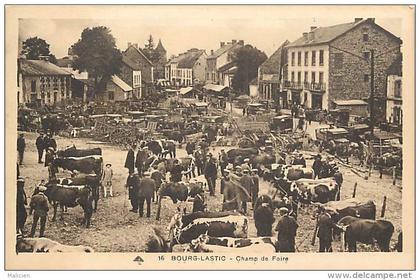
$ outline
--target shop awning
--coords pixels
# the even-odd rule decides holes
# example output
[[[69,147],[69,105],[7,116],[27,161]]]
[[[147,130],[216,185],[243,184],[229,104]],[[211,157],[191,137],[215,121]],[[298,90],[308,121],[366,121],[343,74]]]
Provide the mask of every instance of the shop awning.
[[[180,95],[184,95],[188,93],[194,89],[191,87],[187,87],[185,88],[181,88],[179,91]]]
[[[203,88],[207,90],[211,90],[217,92],[219,92],[228,87],[226,86],[220,85],[210,84],[206,84]]]

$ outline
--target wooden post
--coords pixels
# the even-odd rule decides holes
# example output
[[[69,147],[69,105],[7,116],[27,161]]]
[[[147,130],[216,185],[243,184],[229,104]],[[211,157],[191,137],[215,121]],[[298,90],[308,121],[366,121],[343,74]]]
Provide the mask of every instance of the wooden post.
[[[313,247],[315,244],[315,242],[318,229],[318,222],[319,216],[317,216],[315,229],[312,237],[311,244]]]
[[[156,215],[156,220],[158,221],[160,220],[161,204],[161,200],[162,198],[159,194],[158,203],[158,207]]]
[[[354,186],[353,193],[352,197],[355,198],[356,194],[357,186],[357,181]]]
[[[371,177],[372,167],[372,165],[370,165],[369,170],[369,175],[367,176]]]
[[[388,197],[384,196],[383,205],[382,204],[381,214],[381,218],[384,218],[385,214],[386,206],[386,202],[387,198]]]
[[[393,177],[393,184],[395,187],[396,183],[396,166],[394,166],[393,169],[393,175],[392,173]]]

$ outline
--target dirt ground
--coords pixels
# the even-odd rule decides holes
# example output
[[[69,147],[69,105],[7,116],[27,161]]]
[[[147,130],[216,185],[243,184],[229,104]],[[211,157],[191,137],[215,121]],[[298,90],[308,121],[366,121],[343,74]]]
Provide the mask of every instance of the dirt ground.
[[[104,144],[91,143],[91,139],[75,139],[56,137],[58,147],[63,148],[74,143],[79,148],[102,147],[104,163],[112,163],[114,174],[113,186],[114,192],[114,197],[100,199],[97,212],[92,216],[92,224],[90,228],[85,228],[80,225],[83,217],[83,210],[79,207],[71,208],[64,215],[64,221],[51,222],[52,212],[51,207],[46,229],[46,237],[65,244],[76,245],[82,244],[93,247],[97,252],[135,252],[144,251],[146,242],[153,226],[159,228],[166,234],[168,233],[167,226],[172,216],[176,210],[176,206],[168,199],[162,200],[162,209],[160,222],[155,220],[157,204],[152,204],[152,218],[140,218],[138,214],[130,212],[131,207],[125,185],[128,172],[124,167],[124,163],[127,152],[118,147]],[[396,226],[391,244],[396,243],[397,235],[401,231],[402,195],[402,187],[401,182],[397,180],[397,185],[393,186],[391,177],[386,175],[380,180],[378,172],[373,171],[371,177],[367,180],[351,172],[349,168],[341,167],[344,177],[341,199],[352,197],[354,183],[358,184],[356,197],[362,200],[374,200],[377,206],[377,217],[380,217],[383,198],[387,195],[387,205],[384,219],[391,221]],[[48,178],[47,168],[37,162],[37,154],[35,146],[36,133],[25,133],[26,145],[24,164],[21,168],[21,174],[26,178],[25,189],[29,198],[34,188],[41,180]],[[316,252],[318,248],[318,239],[313,247],[311,241],[316,221],[312,218],[313,208],[308,207],[300,210],[298,220],[299,227],[296,238],[296,245],[299,252]],[[216,197],[207,196],[207,203],[209,211],[220,211],[222,198],[220,191],[220,180],[217,180]],[[260,194],[267,193],[272,194],[275,190],[267,183],[260,179]],[[250,220],[249,237],[256,237],[256,231],[252,217],[251,210],[248,214]],[[359,245],[358,250],[363,251],[378,251],[378,247]],[[341,251],[341,241],[333,241],[333,251]],[[32,216],[28,216],[25,230],[29,233],[32,222]],[[177,155],[181,157],[187,155],[183,148],[177,150]],[[212,152],[217,155],[222,147],[214,147]],[[192,202],[188,202],[187,212],[192,211]],[[60,173],[61,177],[68,177],[69,173]],[[231,147],[223,147],[227,150]],[[306,164],[312,165],[310,161]],[[276,221],[272,227],[275,228]]]

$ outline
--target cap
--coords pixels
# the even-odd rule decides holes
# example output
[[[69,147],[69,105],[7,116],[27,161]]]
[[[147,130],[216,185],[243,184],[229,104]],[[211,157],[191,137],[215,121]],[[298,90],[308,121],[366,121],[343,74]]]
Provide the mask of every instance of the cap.
[[[112,164],[108,163],[104,166],[112,166]]]
[[[252,169],[251,172],[258,172],[258,169]]]
[[[47,190],[48,189],[44,186],[39,186],[38,189],[40,192],[43,192]]]
[[[150,172],[144,172],[143,175],[146,176],[150,176],[151,175]]]
[[[250,160],[251,159],[248,158],[244,159],[244,162],[249,162]]]
[[[289,209],[285,207],[281,207],[279,210],[280,212],[284,212],[288,213],[289,211]]]

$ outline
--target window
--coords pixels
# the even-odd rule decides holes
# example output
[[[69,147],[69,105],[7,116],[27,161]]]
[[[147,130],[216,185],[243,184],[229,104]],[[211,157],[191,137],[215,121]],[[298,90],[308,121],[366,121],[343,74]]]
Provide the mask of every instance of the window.
[[[369,35],[366,33],[364,33],[363,36],[363,41],[366,42],[369,40]]]
[[[367,60],[371,59],[370,58],[370,52],[369,51],[365,51],[364,53],[363,51],[363,58]]]
[[[301,82],[301,74],[300,70],[297,74],[298,84],[302,83]]]
[[[324,73],[323,72],[319,72],[319,84],[323,84],[324,80]]]
[[[311,75],[311,82],[314,83],[316,82],[316,72],[312,72]]]
[[[334,67],[337,69],[342,69],[343,65],[343,53],[337,53],[335,54],[334,55]]]
[[[31,81],[31,92],[36,92],[36,81]]]
[[[308,55],[309,55],[307,51],[304,53],[304,65],[307,66],[308,66]]]
[[[291,54],[291,65],[294,66],[295,64],[295,54],[293,51]]]
[[[301,52],[298,52],[298,66],[301,66]]]
[[[308,73],[306,70],[304,73],[304,82],[307,83],[308,81]]]
[[[316,65],[316,51],[312,51],[312,56],[311,65],[314,66]]]
[[[108,99],[110,100],[114,100],[114,92],[112,91],[108,91]]]
[[[398,98],[401,98],[401,80],[397,80],[396,82],[395,80],[394,89],[394,96]]]
[[[325,51],[321,50],[319,52],[319,65],[322,66],[324,65],[324,52]]]
[[[364,82],[369,82],[369,74],[365,74],[364,77]]]
[[[292,70],[291,75],[291,82],[294,82],[295,80],[295,74]]]

